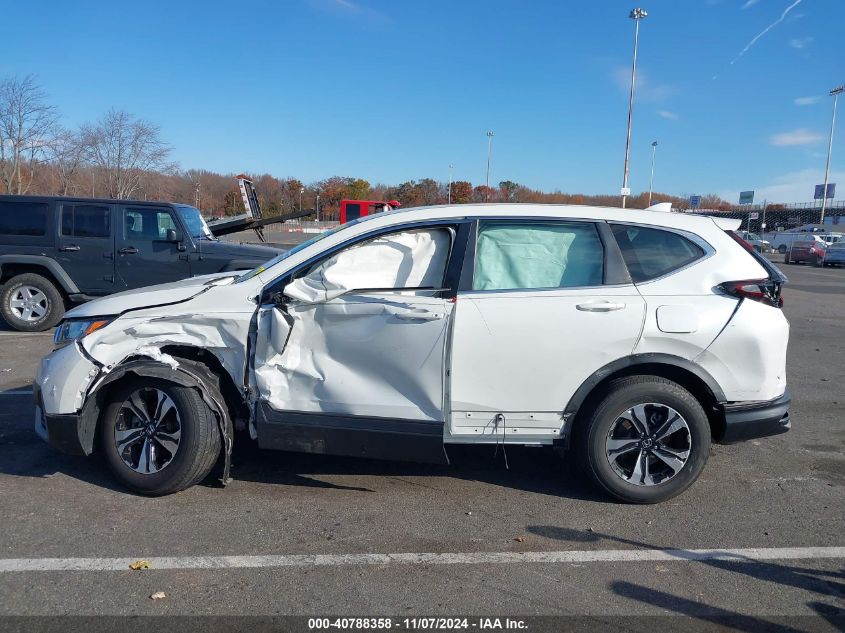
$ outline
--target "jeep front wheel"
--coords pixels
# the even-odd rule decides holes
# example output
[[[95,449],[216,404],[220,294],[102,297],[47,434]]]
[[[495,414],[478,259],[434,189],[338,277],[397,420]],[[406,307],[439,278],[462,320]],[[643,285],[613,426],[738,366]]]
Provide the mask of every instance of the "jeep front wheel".
[[[8,325],[19,331],[32,332],[45,331],[55,326],[61,319],[65,310],[63,297],[57,288],[49,279],[34,273],[24,273],[11,278],[0,289],[0,312]]]

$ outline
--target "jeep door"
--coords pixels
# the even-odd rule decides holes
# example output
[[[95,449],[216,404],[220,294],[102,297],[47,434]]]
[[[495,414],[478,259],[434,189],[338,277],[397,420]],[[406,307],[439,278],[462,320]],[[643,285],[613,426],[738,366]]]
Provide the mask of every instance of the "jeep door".
[[[604,365],[631,354],[643,326],[645,303],[628,275],[608,226],[604,222],[517,218],[480,220],[472,258],[468,256],[456,302],[450,382],[451,435],[464,441],[484,442],[506,437],[520,442],[558,437],[564,424],[563,412],[573,394],[584,381]]]
[[[124,289],[128,289],[159,284],[183,279],[190,276],[189,263],[181,241],[168,239],[168,230],[181,231],[173,210],[167,206],[126,205],[120,207],[119,214],[120,229],[118,234],[116,266],[118,281]]]
[[[253,376],[259,399],[257,417],[259,444],[264,447],[322,453],[444,463],[443,434],[445,419],[445,370],[453,305],[452,300],[463,250],[454,246],[466,236],[451,225],[408,228],[362,239],[296,271],[284,288],[284,303],[266,304],[259,309]]]
[[[113,205],[97,203],[61,202],[59,212],[60,216],[57,260],[72,279],[83,294],[94,295],[103,295],[113,292],[115,287],[115,235],[113,218],[114,210]]]

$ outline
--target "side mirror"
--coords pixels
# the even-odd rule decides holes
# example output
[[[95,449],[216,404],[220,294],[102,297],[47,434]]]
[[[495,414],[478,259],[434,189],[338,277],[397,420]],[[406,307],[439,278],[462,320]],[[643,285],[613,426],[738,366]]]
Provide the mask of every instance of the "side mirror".
[[[183,242],[183,237],[181,231],[171,228],[166,231],[165,241],[170,242]]]
[[[349,292],[349,289],[341,288],[327,288],[321,283],[314,282],[307,277],[303,277],[294,280],[285,287],[284,291],[284,295],[292,299],[306,303],[320,303],[332,300]]]

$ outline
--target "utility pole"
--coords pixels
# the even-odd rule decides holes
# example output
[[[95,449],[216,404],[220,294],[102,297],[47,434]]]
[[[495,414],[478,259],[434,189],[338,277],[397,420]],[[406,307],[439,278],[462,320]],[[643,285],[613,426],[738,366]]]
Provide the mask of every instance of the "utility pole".
[[[195,186],[195,206],[199,211],[200,207],[200,183],[196,183]]]
[[[621,193],[622,208],[626,208],[626,200],[629,193],[628,184],[630,147],[632,123],[632,115],[634,100],[634,94],[636,71],[636,65],[638,46],[638,41],[639,21],[647,16],[647,12],[641,8],[635,8],[630,12],[629,18],[635,20],[635,34],[629,102],[629,107],[627,127],[627,133],[623,182]]]
[[[655,162],[656,150],[658,143],[656,140],[652,142],[652,150],[651,172],[649,188],[648,207],[650,207],[652,203],[653,182],[654,178]]]
[[[318,192],[316,195],[315,212],[316,210],[316,221],[319,222],[320,220],[319,209],[320,195]]]
[[[840,85],[830,91],[829,95],[834,97],[828,151],[825,172],[824,183],[822,193],[822,204],[820,218],[820,224],[824,224],[824,220],[826,205],[828,183],[834,133],[836,111],[838,96],[845,91],[845,85]]]
[[[487,163],[486,176],[485,201],[486,203],[489,199],[489,183],[490,169],[492,149],[492,142],[494,134],[492,131],[487,131],[488,143]]]
[[[454,165],[453,164],[449,164],[449,173],[448,196],[448,204],[451,205],[451,200],[452,180],[452,171],[454,167]]]

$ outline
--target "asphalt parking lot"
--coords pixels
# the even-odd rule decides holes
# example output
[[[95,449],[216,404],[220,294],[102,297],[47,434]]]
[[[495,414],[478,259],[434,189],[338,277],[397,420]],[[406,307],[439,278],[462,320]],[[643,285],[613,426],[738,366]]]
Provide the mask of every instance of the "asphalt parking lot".
[[[30,388],[38,358],[51,350],[51,334],[0,333],[0,615],[434,615],[554,615],[611,617],[685,614],[700,622],[723,618],[739,627],[781,631],[838,628],[845,611],[845,270],[782,266],[791,281],[784,293],[785,311],[792,325],[788,374],[794,397],[792,431],[782,436],[731,446],[714,446],[703,477],[686,494],[661,505],[644,507],[615,504],[582,483],[576,470],[541,449],[508,450],[509,470],[491,448],[454,451],[451,468],[264,452],[245,446],[236,447],[233,483],[224,490],[210,483],[164,498],[141,498],[118,488],[98,460],[70,457],[51,449],[34,434]],[[131,571],[130,561],[149,560],[151,569]],[[166,598],[149,599],[160,590]]]

